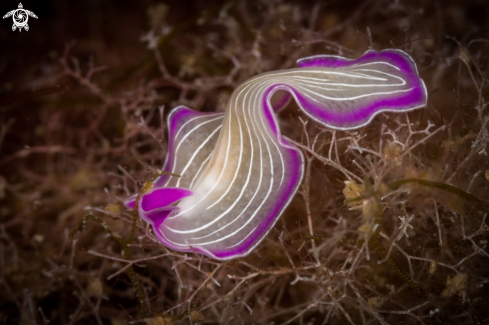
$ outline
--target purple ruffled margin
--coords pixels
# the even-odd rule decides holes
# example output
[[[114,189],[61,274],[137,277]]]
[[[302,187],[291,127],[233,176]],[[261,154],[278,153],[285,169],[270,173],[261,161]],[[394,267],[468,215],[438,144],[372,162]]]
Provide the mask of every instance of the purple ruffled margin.
[[[299,103],[304,112],[318,122],[334,129],[355,129],[366,125],[379,113],[388,111],[397,112],[403,112],[410,111],[425,106],[427,101],[427,92],[425,84],[419,76],[414,62],[408,54],[400,50],[386,50],[378,52],[372,50],[367,52],[358,59],[351,59],[335,56],[322,55],[310,57],[298,60],[298,65],[302,68],[315,67],[344,68],[356,64],[360,64],[375,61],[382,61],[390,63],[394,65],[400,69],[403,75],[407,77],[407,82],[414,89],[407,93],[376,101],[365,107],[360,107],[353,112],[344,113],[325,110],[320,104],[313,103],[304,96],[292,89],[294,96]]]

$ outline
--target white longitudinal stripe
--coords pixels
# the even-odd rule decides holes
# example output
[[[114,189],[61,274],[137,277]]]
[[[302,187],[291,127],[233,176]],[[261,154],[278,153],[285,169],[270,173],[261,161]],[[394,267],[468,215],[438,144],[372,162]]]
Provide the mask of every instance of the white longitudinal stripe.
[[[375,72],[381,74],[386,75],[394,79],[400,80],[401,82],[400,84],[392,83],[379,83],[373,84],[359,83],[355,84],[332,82],[324,82],[324,79],[314,78],[310,78],[302,76],[294,76],[293,79],[299,79],[305,81],[303,82],[321,84],[327,86],[340,86],[350,88],[357,88],[380,87],[378,86],[387,87],[393,87],[402,86],[406,84],[405,80],[402,78],[385,72],[373,70],[365,69],[361,69],[361,71],[366,71]],[[383,81],[387,81],[390,79],[382,78],[374,78],[377,80]],[[350,77],[357,76],[361,75],[359,72],[354,75],[350,75]],[[331,90],[326,88],[323,90]]]
[[[259,192],[263,178],[263,153],[261,141],[260,137],[257,136],[259,146],[259,150],[260,154],[259,153],[260,161],[260,176],[258,182],[257,189],[255,190],[253,195],[246,206],[241,212],[238,216],[233,222],[240,218],[241,215],[246,211],[253,201]],[[182,244],[174,242],[170,240],[165,236],[166,239],[170,242],[175,245],[182,246],[187,246],[187,244]],[[259,89],[259,85],[261,85],[261,83],[257,85],[250,85],[253,87]],[[201,245],[201,243],[192,243],[193,246]],[[194,239],[199,239],[204,238],[209,236],[202,236],[204,237],[198,237]],[[255,125],[253,121],[250,121],[253,123],[252,127],[256,126]],[[250,117],[251,119],[251,115],[250,113]],[[261,82],[264,83],[266,82]]]
[[[401,79],[403,82],[399,84],[388,84],[384,83],[372,84],[360,84],[356,86],[341,83],[337,83],[318,81],[302,78],[297,78],[299,77],[293,78],[289,77],[288,80],[292,80],[296,83],[301,83],[299,84],[307,85],[310,87],[320,88],[322,90],[333,90],[331,91],[340,90],[346,90],[349,88],[358,88],[381,87],[395,87],[405,85],[405,80]],[[383,81],[388,81],[388,79],[383,79]],[[338,87],[336,88],[327,88],[329,87]],[[311,86],[315,84],[317,86]]]
[[[325,90],[338,90],[344,88],[359,88],[382,87],[398,87],[406,85],[406,81],[402,78],[391,74],[380,71],[370,70],[364,69],[361,71],[366,71],[379,73],[387,76],[395,80],[399,80],[400,83],[384,83],[389,81],[389,79],[383,78],[375,78],[386,82],[382,83],[377,83],[373,84],[365,83],[350,84],[346,83],[330,82],[326,82],[322,79],[314,78],[309,78],[301,76],[296,76],[289,79],[296,81],[295,82],[296,84],[307,85],[314,88],[319,88],[324,91]],[[330,87],[330,86],[341,87],[335,89],[327,88],[327,86]],[[315,87],[309,85],[317,85],[323,87]]]
[[[365,79],[386,81],[386,79],[357,73],[351,73],[335,71],[331,68],[301,68],[297,69],[293,69],[282,72],[264,73],[264,74],[248,80],[243,83],[242,86],[252,83],[254,83],[264,78],[268,79],[271,77],[276,78],[279,83],[282,77],[286,77],[289,75],[294,78],[300,79],[321,81],[328,80],[325,78],[316,78],[308,76],[299,76],[296,74],[301,73],[319,74],[322,75],[336,75],[353,78],[361,79]],[[368,85],[364,85],[354,86],[357,84],[344,84],[345,86],[356,87],[363,87]],[[391,75],[395,78],[403,80],[397,76]],[[381,71],[375,70],[371,70],[382,73],[387,74]],[[376,87],[376,84],[371,85]],[[385,87],[389,84],[384,84]]]
[[[236,114],[236,118],[238,122],[239,133],[240,139],[240,146],[238,162],[234,176],[231,182],[226,190],[222,196],[215,201],[215,202],[208,206],[207,206],[206,210],[210,209],[211,208],[220,202],[229,192],[232,188],[234,183],[236,180],[237,176],[238,176],[241,165],[243,152],[243,137],[240,119],[238,114]]]
[[[233,208],[241,198],[248,186],[250,180],[252,168],[253,167],[254,151],[253,140],[247,117],[244,111],[243,117],[248,133],[251,149],[250,165],[248,171],[247,178],[243,187],[238,197],[232,205]],[[195,237],[189,239],[194,240],[201,239],[209,237],[233,224],[242,216],[253,201],[254,197],[258,194],[260,187],[263,172],[262,167],[262,162],[260,159],[260,180],[252,198],[248,202],[244,209],[243,208],[236,218],[222,227],[206,235],[199,237]],[[244,93],[243,103],[243,107],[245,107],[246,99],[250,92],[254,93],[256,89],[260,89],[262,85],[266,81],[253,86],[250,90]],[[247,85],[236,97],[236,106],[240,96],[248,87]],[[261,150],[261,140],[257,137],[259,144],[260,152],[260,156],[262,155]],[[231,210],[227,209],[226,214]],[[252,123],[252,127],[254,126]],[[250,97],[253,98],[253,96]],[[253,121],[250,122],[253,123]]]
[[[296,85],[301,85],[306,86],[310,88],[315,88],[323,90],[338,91],[344,91],[347,89],[341,88],[326,88],[323,86],[313,86],[309,83],[302,82],[295,80],[293,84]]]
[[[221,129],[222,125],[220,125],[204,140],[192,155],[189,160],[188,162],[180,173],[181,178],[180,176],[175,186],[178,187],[180,186],[180,182],[182,179],[185,173],[188,168],[193,162],[196,156],[200,151],[212,137],[213,137],[215,133]]]
[[[167,230],[168,229],[176,233],[194,233],[202,230],[207,228],[213,224],[217,222],[229,213],[236,205],[244,193],[249,182],[251,174],[251,162],[250,164],[250,168],[245,185],[243,187],[238,197],[230,206],[227,210],[217,217],[210,222],[200,227],[190,230],[182,231],[171,228],[167,226]],[[259,192],[260,186],[258,186],[253,197]],[[251,86],[255,88],[260,89],[260,84]],[[260,170],[261,175],[260,176],[260,180],[259,185],[261,182],[262,168],[262,164]],[[239,218],[246,209],[246,207],[238,217]],[[261,154],[261,142],[260,144],[260,156]],[[252,200],[251,199],[248,205],[250,205]],[[245,88],[242,92],[246,90]],[[239,95],[236,97],[239,98]]]
[[[325,96],[317,93],[309,89],[302,86],[298,86],[296,87],[300,88],[306,92],[308,92],[316,95],[319,97],[335,101],[344,101],[357,99],[378,95],[389,95],[397,93],[409,92],[415,88],[411,88],[403,90],[398,90],[387,92],[378,92],[374,93],[366,94],[350,97],[341,98]],[[314,99],[311,97],[306,94],[303,94],[312,99]],[[314,101],[318,102],[317,100]]]
[[[271,167],[271,181],[269,190],[267,194],[260,207],[265,203],[270,193],[273,186],[274,179],[273,178],[273,160],[269,150],[269,154]],[[234,247],[240,244],[244,241],[255,231],[258,226],[258,224],[239,242],[237,244],[227,247],[227,249]],[[249,220],[241,227],[232,234],[236,234],[240,231],[244,229],[249,222],[256,216],[256,211]],[[259,114],[262,123],[262,127],[263,127],[265,131],[267,127],[263,118],[264,114]],[[261,101],[262,94],[255,97],[256,105],[260,105]],[[276,144],[268,132],[266,132],[270,139],[272,143],[274,143],[279,153],[282,159],[281,153]],[[283,159],[282,161],[282,170],[284,171]],[[283,178],[280,183],[279,188],[281,187]],[[256,114],[255,117],[254,115],[255,121],[257,123],[256,119]],[[269,149],[268,146],[267,144],[267,148]],[[263,112],[263,106],[262,109]],[[260,132],[261,134],[261,129]],[[263,137],[263,132],[262,135]]]
[[[281,164],[281,180],[280,180],[278,188],[280,188],[283,182],[285,174],[285,166],[282,153],[281,152],[277,145],[276,141],[273,140],[269,132],[266,133],[268,137],[269,138],[276,149],[280,158]],[[265,124],[264,123],[263,117],[264,116],[260,115],[260,119],[262,120],[264,128],[266,128]]]
[[[224,162],[224,165],[217,180],[214,184],[212,188],[197,202],[192,206],[186,209],[181,211],[174,216],[170,216],[166,219],[173,219],[178,217],[184,213],[191,210],[204,200],[212,191],[218,184],[226,168],[226,166],[228,162],[227,158],[229,154],[230,145],[231,139],[231,123],[228,123],[229,128],[228,141],[226,152],[226,158]],[[229,116],[229,120],[231,121],[232,115],[230,110]],[[166,229],[167,228],[169,227],[165,225]]]
[[[326,78],[314,78],[314,77],[295,75],[297,76],[285,76],[282,78],[288,78],[301,79],[308,82],[314,82],[321,83],[325,85],[333,85],[338,84],[338,83]],[[356,78],[365,79],[368,81],[385,81],[388,79],[378,77],[374,77],[370,75],[367,75],[363,73],[356,72],[352,72],[348,74],[342,74],[351,78]],[[342,84],[345,85],[349,85],[347,84]],[[308,72],[312,72],[314,71],[310,71]],[[372,84],[375,85],[377,84]]]
[[[351,72],[355,73],[357,75],[366,77],[366,79],[373,80],[383,81],[387,81],[389,79],[378,77],[374,77],[371,75],[369,75],[358,71],[362,70],[362,69],[357,70],[351,70]],[[384,72],[373,70],[370,71],[375,72],[382,73]]]
[[[222,116],[217,117],[217,118],[203,122],[197,125],[193,128],[180,139],[174,153],[173,163],[171,173],[176,173],[175,169],[178,156],[178,152],[180,148],[180,147],[186,138],[199,128],[204,125],[222,118]],[[184,123],[180,129],[177,133],[177,135],[183,129],[183,125],[189,124],[188,123],[192,120],[194,120],[198,118],[198,117],[191,119],[185,123]],[[164,185],[164,186],[168,186],[169,181],[170,182],[171,178],[169,177]],[[174,140],[176,141],[177,137],[175,136]],[[199,116],[202,117],[209,117],[207,116]]]
[[[372,62],[362,63],[350,65],[348,67],[344,67],[347,69],[359,67],[363,66],[374,65],[386,65],[391,67],[399,71],[401,71],[402,70],[398,67],[390,63],[382,61],[374,61]]]
[[[323,80],[327,78],[316,78],[308,76],[298,76],[297,73],[302,73],[306,74],[308,73],[312,74],[329,75],[336,75],[360,79],[383,80],[386,79],[355,73],[350,73],[334,71],[331,69],[325,69],[302,68],[298,69],[293,69],[282,72],[274,72],[273,75],[270,73],[265,73],[254,78],[249,79],[242,84],[242,86],[252,83],[254,83],[262,79],[270,79],[271,75],[278,82],[280,83],[282,78],[289,76],[289,75],[294,78],[301,78],[307,80],[325,81]]]
[[[206,210],[210,208],[220,202],[227,194],[231,189],[236,179],[241,163],[243,143],[243,137],[242,132],[241,125],[238,112],[236,111],[236,115],[238,120],[240,131],[240,144],[241,148],[239,160],[234,177],[231,183],[228,187],[224,194],[210,206],[208,206]],[[243,194],[249,181],[252,166],[253,154],[253,142],[251,136],[250,130],[247,123],[245,115],[243,118],[246,124],[250,140],[251,150],[250,166],[246,182],[242,189],[240,194],[236,200],[231,204],[231,208],[235,206]],[[244,107],[246,99],[247,94],[246,90],[250,85],[244,88],[237,94],[234,107],[235,110],[239,107],[238,102],[240,97],[244,91],[243,106]],[[255,85],[254,88],[259,88],[260,85]]]
[[[212,204],[206,208],[206,210],[210,209],[218,203],[228,194],[232,187],[237,177],[240,168],[241,162],[241,155],[242,151],[241,149],[237,168],[234,177],[232,181],[222,196]],[[280,157],[282,165],[282,178],[280,184],[282,183],[284,175],[284,164],[282,155],[277,145],[268,132],[266,132],[269,137],[276,148]],[[241,125],[238,112],[235,113],[237,117],[240,129],[240,145],[242,150],[243,145],[242,141],[243,139],[241,131]],[[267,87],[262,87],[262,83],[270,83],[269,81],[265,81],[258,84],[253,88],[258,89],[264,89]],[[236,110],[238,106],[238,101],[239,97],[246,88],[245,88],[236,96],[236,100],[235,109]],[[261,93],[254,97],[256,100],[260,100],[263,94]],[[245,107],[246,95],[243,99],[243,108]],[[263,111],[263,106],[260,110],[260,113]],[[254,103],[256,104],[260,105],[260,103]],[[256,107],[254,106],[247,106],[250,107]],[[259,114],[261,118],[262,114]],[[232,204],[233,207],[236,204]],[[262,125],[266,128],[264,124]],[[241,193],[245,190],[243,189]],[[237,199],[235,202],[236,203]]]
[[[257,224],[250,232],[249,230],[249,232],[242,240],[235,244],[225,248],[227,249],[235,247],[239,245],[243,242],[251,235],[252,235],[258,226]],[[272,142],[273,143],[274,143],[278,150],[281,158],[282,160],[282,156],[275,142],[271,137],[269,133],[267,133]],[[263,127],[266,128],[265,122],[262,115],[260,115],[260,117],[262,124]],[[277,190],[281,188],[282,183],[284,174],[282,174],[282,178],[279,186]],[[282,172],[284,173],[285,169],[284,171],[283,159],[282,161]],[[291,199],[290,197],[289,201],[290,203],[290,199]],[[244,227],[240,228],[243,229]]]
[[[401,71],[402,70],[398,67],[388,62],[382,61],[371,61],[373,62],[358,63],[349,65],[342,68],[347,69],[361,66],[372,65],[379,65],[379,64],[383,65],[387,65],[399,71]],[[355,59],[349,59],[339,56],[332,55],[328,55],[327,58],[329,59],[333,58],[337,58],[347,62],[357,60]],[[320,55],[316,56],[312,56],[305,59],[312,59],[316,57],[321,58],[319,57],[324,57],[324,55]],[[298,64],[299,63],[303,60],[298,60]],[[324,67],[327,68],[329,67]]]
[[[195,181],[201,178],[199,177],[198,177],[203,167],[207,165],[205,164],[208,162],[212,155],[212,151],[207,157],[201,164],[199,168],[195,174],[189,186],[189,189],[192,189],[192,187]]]
[[[179,138],[178,137],[178,136],[185,126],[190,123],[197,119],[199,119],[207,117],[208,116],[205,115],[201,116],[197,116],[190,119],[180,126],[178,131],[174,138],[175,139]]]
[[[257,126],[255,130],[259,131],[264,142],[267,148],[269,158],[270,166],[270,185],[267,194],[259,206],[254,212],[250,218],[239,228],[235,231],[230,234],[215,240],[207,242],[201,243],[196,243],[192,244],[202,246],[216,243],[222,241],[235,235],[246,227],[254,218],[266,202],[272,190],[274,182],[273,160],[270,148],[256,119],[256,113],[252,119],[253,126]],[[257,107],[255,105],[260,105],[259,101],[263,95],[263,91],[265,87],[256,87],[261,90],[257,95],[250,97],[250,101],[254,100],[255,102],[254,105],[249,105],[248,107]],[[254,198],[261,188],[261,186],[259,185],[253,197]],[[248,208],[252,201],[251,199],[246,207],[240,215]],[[261,171],[260,180],[260,185],[261,183],[263,174]],[[260,152],[261,158],[263,158],[261,153]],[[236,221],[239,217],[235,219]],[[267,83],[270,84],[270,82]]]
[[[357,69],[353,71],[358,74],[364,74],[360,72],[357,71],[367,72],[371,72],[376,73],[390,77],[393,79],[403,80],[402,86],[403,85],[405,84],[405,80],[401,77],[395,75],[384,71],[369,69]],[[384,86],[390,86],[395,85],[397,84],[387,84]],[[384,79],[384,81],[388,81],[388,79]]]
[[[199,128],[209,123],[217,120],[222,118],[221,116],[217,117],[217,118],[203,122],[197,125],[184,135],[180,140],[176,148],[175,153],[175,158],[181,146],[184,142],[184,140],[188,137],[195,131]]]
[[[263,158],[261,142],[262,140],[257,136],[260,152],[260,175],[258,184],[256,189],[252,197],[236,218],[224,226],[217,230],[207,235],[200,237],[190,238],[194,240],[205,238],[210,236],[224,229],[233,224],[244,214],[255,198],[259,192],[261,187],[261,183],[263,178]],[[254,89],[250,89],[245,95],[243,101],[243,105],[245,105],[248,94],[250,91],[252,94],[249,99],[250,103],[253,99],[255,100],[260,98],[262,94],[260,91],[259,94],[255,95],[256,91],[261,89],[265,83],[270,84],[270,81],[265,81],[253,86]],[[251,173],[251,166],[250,164],[247,180],[236,202],[240,199],[243,194],[246,187],[247,187]],[[253,120],[251,120],[253,130],[256,130],[259,126],[255,124]],[[247,126],[248,131],[250,131],[247,120],[245,112],[244,114],[244,119]],[[248,112],[250,119],[252,119],[251,110],[243,109]],[[252,105],[242,107],[253,107]],[[250,133],[250,142],[252,139]],[[253,156],[253,150],[252,152],[252,158]]]
[[[251,217],[239,228],[233,232],[225,236],[215,240],[207,242],[201,243],[196,243],[192,245],[203,246],[220,242],[235,235],[246,227],[255,217],[261,209],[266,202],[269,196],[272,191],[274,182],[273,175],[274,177],[273,168],[273,160],[270,149],[268,145],[267,141],[264,141],[267,147],[270,165],[270,184],[266,195],[261,202],[261,203],[255,210]],[[261,129],[259,127],[258,130],[261,134],[262,138],[265,139]],[[255,123],[256,121],[256,115],[255,117]]]
[[[325,70],[306,68],[307,69],[302,69],[304,73],[324,75],[333,75],[351,78],[354,79],[359,79],[374,80],[385,81],[385,79],[383,78],[362,74],[364,73],[357,73],[346,70],[349,72],[342,72],[330,70]],[[299,78],[311,80],[329,80],[324,78],[317,78],[306,76],[301,76],[297,74],[297,69],[292,69],[283,73],[285,76],[290,75],[294,78]],[[380,72],[381,71],[373,70],[372,71]],[[367,70],[369,69],[364,69]]]

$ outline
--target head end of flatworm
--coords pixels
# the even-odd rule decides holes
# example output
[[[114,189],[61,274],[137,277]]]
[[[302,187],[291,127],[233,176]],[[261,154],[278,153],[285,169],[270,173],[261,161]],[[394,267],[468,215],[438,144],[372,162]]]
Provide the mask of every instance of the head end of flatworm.
[[[126,208],[131,209],[133,208],[137,197],[137,194],[134,194],[128,197],[123,200],[123,203]]]
[[[178,207],[171,205],[187,197],[193,195],[193,192],[184,188],[167,187],[165,188],[155,188],[141,195],[138,210],[140,217],[151,224],[156,228],[160,226],[163,222],[173,211],[178,210]],[[136,194],[129,197],[124,200],[124,205],[128,208],[133,209],[138,194]]]

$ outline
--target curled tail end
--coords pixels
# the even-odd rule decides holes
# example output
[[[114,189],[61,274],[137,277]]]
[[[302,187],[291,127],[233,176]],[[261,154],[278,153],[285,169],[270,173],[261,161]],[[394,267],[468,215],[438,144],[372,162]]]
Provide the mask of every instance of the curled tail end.
[[[320,123],[336,129],[352,129],[361,127],[367,124],[378,114],[382,112],[405,112],[425,106],[427,101],[427,92],[424,82],[419,76],[415,62],[407,53],[399,50],[385,50],[380,52],[374,51],[368,51],[358,59],[350,59],[329,55],[312,56],[298,60],[299,67],[309,71],[313,77],[309,83],[303,81],[300,88],[296,88],[296,98],[304,112]],[[323,81],[318,81],[318,76],[322,76]],[[322,89],[317,85],[322,84]]]

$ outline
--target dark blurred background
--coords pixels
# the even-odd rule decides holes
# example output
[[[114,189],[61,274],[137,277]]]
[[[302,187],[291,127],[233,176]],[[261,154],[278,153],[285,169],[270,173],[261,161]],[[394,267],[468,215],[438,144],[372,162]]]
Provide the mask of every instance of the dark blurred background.
[[[111,61],[105,61],[111,69],[117,69],[118,65],[138,60],[145,52],[138,38],[150,27],[147,12],[149,7],[158,3],[164,3],[169,7],[169,13],[166,19],[170,26],[176,26],[205,11],[215,11],[233,2],[213,0],[163,1],[131,1],[127,0],[113,1],[102,0],[78,1],[47,0],[31,1],[22,1],[24,8],[33,11],[39,18],[29,18],[30,31],[11,31],[12,17],[1,20],[0,37],[1,54],[0,71],[0,96],[28,88],[29,81],[43,74],[39,70],[43,63],[55,59],[63,50],[65,43],[76,40],[78,50],[94,56],[101,61],[106,56],[110,56]],[[485,37],[489,7],[487,1],[481,0],[458,1],[454,0],[435,1],[429,0],[387,1],[331,0],[333,1],[282,1],[288,4],[309,10],[320,3],[317,15],[321,16],[332,12],[336,14],[339,23],[363,3],[368,2],[364,12],[370,11],[369,7],[397,3],[408,11],[412,10],[413,27],[418,28],[425,26],[432,27],[436,37],[443,39],[447,35],[460,39],[474,36]],[[13,9],[17,9],[19,1],[4,0],[0,4],[0,11],[3,15]],[[381,46],[388,47],[387,32],[391,26],[385,26],[384,34],[376,33],[375,40]],[[251,12],[264,10],[268,1],[250,1]],[[352,27],[357,28],[362,35],[366,32],[361,16],[352,21]],[[198,32],[199,26],[195,24],[186,28],[186,32]],[[381,20],[390,18],[378,14],[377,19],[380,27]],[[326,25],[319,23],[315,27],[318,31]],[[294,26],[300,28],[308,24],[305,20],[302,26]],[[414,8],[422,10],[418,13]]]

